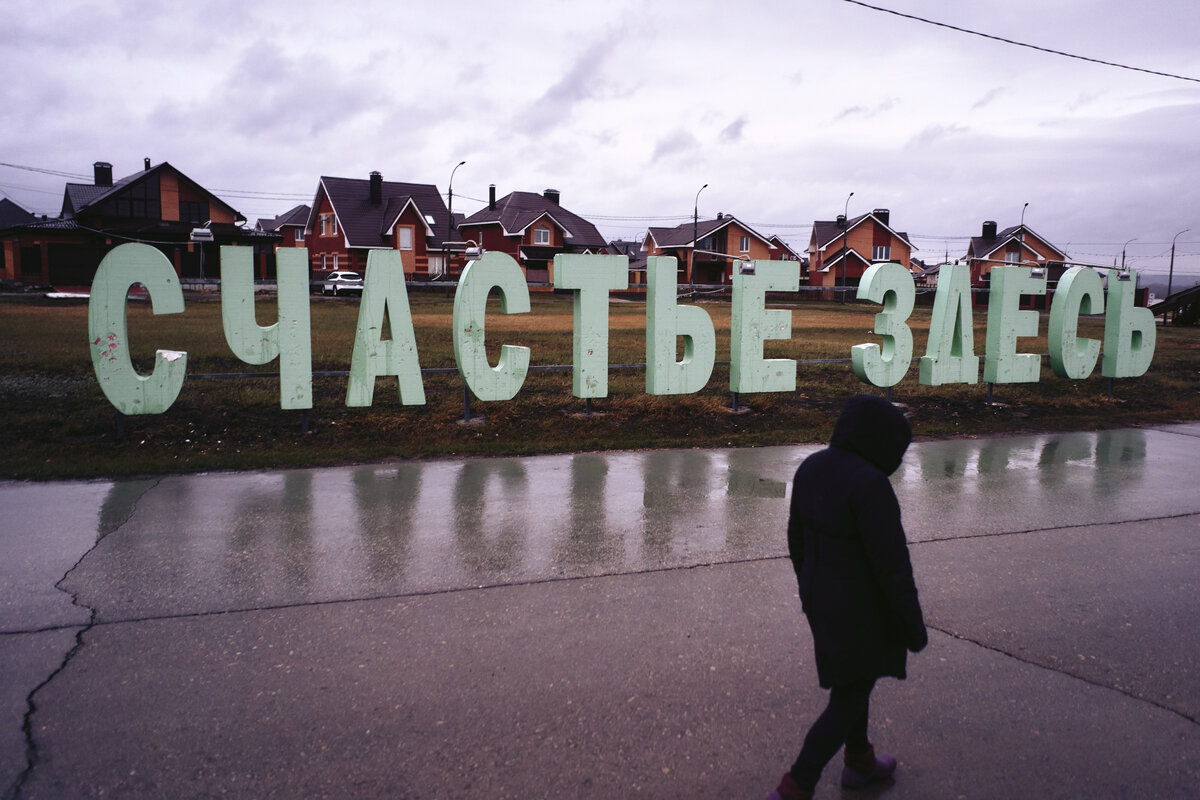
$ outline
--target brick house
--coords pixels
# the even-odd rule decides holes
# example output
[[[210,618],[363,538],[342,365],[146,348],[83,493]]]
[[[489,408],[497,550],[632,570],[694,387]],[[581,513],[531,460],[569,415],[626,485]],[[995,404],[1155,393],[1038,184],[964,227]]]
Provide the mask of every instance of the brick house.
[[[836,221],[815,221],[808,249],[807,285],[815,287],[824,287],[829,290],[820,293],[821,299],[835,299],[837,287],[857,287],[865,270],[878,261],[898,263],[911,270],[912,251],[916,249],[909,240],[907,233],[897,231],[890,226],[890,210],[876,209],[871,212],[848,220],[840,214]]]
[[[372,172],[367,179],[321,176],[304,229],[304,242],[309,251],[312,278],[319,280],[335,270],[352,270],[364,274],[369,251],[379,249],[400,250],[406,278],[412,280],[432,279],[447,274],[445,243],[455,237],[449,235],[449,213],[435,185],[385,181],[379,172]],[[448,253],[451,274],[462,268],[461,249]]]
[[[680,283],[708,285],[731,285],[734,264],[741,260],[767,260],[775,257],[776,247],[765,237],[731,215],[718,214],[716,219],[690,222],[671,228],[650,228],[642,245],[648,256],[672,256],[677,258]]]
[[[771,257],[776,260],[803,261],[803,257],[792,248],[781,238],[777,235],[771,235],[768,240],[770,244],[777,249]]]
[[[459,229],[461,240],[474,243],[486,251],[500,251],[512,256],[523,269],[527,281],[553,283],[553,259],[556,254],[605,254],[609,252],[609,245],[593,224],[562,207],[560,192],[548,188],[543,194],[515,191],[498,200],[494,185],[489,187],[489,199],[486,207],[466,217],[461,221]]]
[[[987,289],[990,285],[990,272],[993,267],[1006,265],[1025,266],[1043,270],[1048,283],[1047,296],[1029,298],[1028,302],[1034,307],[1046,308],[1055,287],[1067,268],[1068,256],[1041,236],[1023,224],[998,231],[996,222],[988,220],[983,223],[980,236],[972,236],[964,261],[970,266],[971,284],[974,289],[984,289],[973,293],[977,305],[987,302]]]
[[[280,234],[281,239],[275,247],[305,247],[304,231],[311,208],[307,205],[301,204],[272,219],[258,219],[256,225],[256,230]]]
[[[273,271],[272,247],[278,236],[267,232],[248,230],[240,226],[246,218],[223,201],[165,161],[153,167],[147,158],[142,171],[114,181],[111,163],[95,162],[93,184],[66,183],[61,214],[58,218],[34,220],[0,232],[5,254],[5,277],[49,283],[58,286],[89,286],[101,259],[111,249],[130,240],[152,244],[166,255],[182,278],[218,278],[220,245],[253,246],[258,277],[265,278]],[[194,229],[207,229],[206,241],[192,241]]]

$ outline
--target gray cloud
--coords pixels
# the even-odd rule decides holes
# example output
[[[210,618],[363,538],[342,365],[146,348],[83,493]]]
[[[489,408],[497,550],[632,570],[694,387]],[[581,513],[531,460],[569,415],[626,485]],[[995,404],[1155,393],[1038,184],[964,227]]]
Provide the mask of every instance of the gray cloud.
[[[906,149],[924,148],[951,137],[967,133],[970,129],[964,126],[956,124],[943,125],[935,123],[927,126],[920,132],[909,140],[906,145]]]
[[[990,90],[971,106],[971,110],[978,110],[986,107],[1008,91],[1007,87],[995,87]]]
[[[857,105],[850,107],[844,109],[834,117],[834,122],[853,117],[861,117],[866,119],[870,119],[888,111],[897,106],[900,102],[898,98],[889,98],[873,106],[867,106]]]
[[[606,87],[601,74],[606,64],[614,55],[617,47],[625,37],[624,29],[614,29],[586,48],[570,66],[558,81],[551,85],[539,98],[524,108],[514,126],[520,132],[533,136],[544,134],[567,120],[573,108],[583,102],[606,96]]]
[[[743,114],[724,128],[719,135],[719,140],[723,143],[735,143],[741,141],[743,137],[745,127],[748,121],[746,115]]]
[[[692,133],[680,128],[658,141],[652,155],[652,161],[657,161],[662,158],[698,149],[700,145],[699,141]]]

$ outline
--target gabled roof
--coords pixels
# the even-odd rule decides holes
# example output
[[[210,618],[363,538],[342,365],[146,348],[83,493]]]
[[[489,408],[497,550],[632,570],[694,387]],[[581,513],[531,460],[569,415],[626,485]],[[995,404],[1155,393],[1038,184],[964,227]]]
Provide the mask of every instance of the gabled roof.
[[[11,228],[30,223],[36,220],[35,216],[8,198],[0,198],[0,230]]]
[[[838,249],[832,257],[827,260],[823,261],[821,267],[817,272],[828,272],[830,268],[841,262],[843,254],[842,250]],[[856,259],[863,265],[868,267],[872,265],[871,261],[865,258],[851,247],[845,253],[847,260]]]
[[[647,241],[652,238],[656,246],[663,249],[693,247],[696,240],[702,239],[735,222],[743,229],[773,250],[775,245],[752,228],[731,215],[724,215],[717,219],[711,220],[700,220],[695,223],[684,223],[673,228],[649,228]]]
[[[1034,252],[1025,242],[1024,235],[1031,235],[1056,254],[1063,260],[1067,260],[1067,255],[1053,245],[1046,239],[1024,225],[1010,227],[998,232],[995,237],[973,236],[968,248],[967,258],[987,259],[1001,249],[1006,249],[1009,244],[1015,241],[1024,249]]]
[[[272,219],[259,219],[255,227],[259,230],[277,232],[283,227],[304,227],[311,208],[305,204],[301,204]]]
[[[777,248],[784,250],[798,260],[802,258],[800,255],[777,235],[773,235],[769,237],[768,241]]]
[[[441,247],[447,233],[448,211],[442,198],[435,185],[385,181],[381,181],[381,203],[372,203],[370,195],[370,179],[358,179],[321,176],[316,197],[306,223],[307,230],[312,231],[316,222],[322,192],[328,197],[349,248],[389,248],[388,235],[403,209],[411,202],[426,223],[430,247]],[[430,225],[427,215],[434,220]]]
[[[461,226],[499,224],[506,235],[520,235],[531,225],[543,217],[549,217],[553,223],[563,231],[565,244],[571,248],[598,250],[607,247],[607,243],[593,224],[540,194],[517,191],[509,194],[496,202],[495,209],[486,207],[464,219]]]
[[[207,197],[210,204],[217,204],[231,212],[236,220],[244,221],[245,217],[211,192],[204,188],[167,162],[163,162],[148,169],[137,172],[113,182],[112,186],[102,186],[83,184],[66,184],[62,212],[64,218],[77,216],[86,210],[97,206],[125,190],[164,172],[173,172],[179,181],[187,184],[198,193]]]
[[[844,230],[836,221],[815,221],[812,236],[818,250],[824,250],[827,246],[867,220],[873,220],[915,250],[919,248],[912,244],[906,232],[899,232],[883,222],[872,212],[848,220]]]

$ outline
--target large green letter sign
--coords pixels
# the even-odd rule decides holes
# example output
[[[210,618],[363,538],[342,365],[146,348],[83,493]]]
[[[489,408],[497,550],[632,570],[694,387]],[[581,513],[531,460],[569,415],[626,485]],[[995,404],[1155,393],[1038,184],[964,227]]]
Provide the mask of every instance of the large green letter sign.
[[[1091,268],[1075,267],[1066,271],[1059,281],[1053,298],[1048,331],[1048,347],[1052,370],[1059,377],[1081,379],[1088,377],[1094,369],[1100,353],[1100,344],[1099,340],[1078,337],[1078,319],[1081,314],[1100,314],[1104,312],[1103,286],[1099,274]]]
[[[758,260],[750,263],[754,266],[745,271],[739,269],[733,277],[731,324],[731,355],[730,388],[732,392],[742,393],[795,391],[796,385],[796,361],[791,359],[763,359],[763,345],[766,340],[791,338],[791,311],[782,309],[766,310],[765,305],[766,291],[797,291],[799,287],[799,264],[789,261]]]
[[[713,322],[705,310],[696,306],[678,306],[677,301],[677,263],[675,257],[649,257],[647,261],[646,383],[646,392],[652,395],[690,394],[701,390],[708,381],[715,363],[716,342]],[[680,337],[684,339],[682,361],[676,361],[677,342]]]
[[[1120,273],[1115,270],[1108,270],[1108,311],[1105,322],[1104,351],[1101,371],[1103,376],[1113,378],[1136,377],[1145,373],[1150,365],[1156,345],[1156,330],[1154,317],[1150,309],[1134,306],[1137,278],[1136,270],[1129,270],[1126,276],[1129,280],[1120,280]]]
[[[930,327],[926,354],[919,361],[919,382],[924,385],[938,385],[954,383],[978,383],[979,359],[974,352],[970,283],[970,270],[968,266],[956,264],[941,266]]]
[[[423,405],[425,399],[410,309],[407,297],[401,252],[397,250],[371,250],[368,255],[345,405],[351,407],[368,406],[372,403],[376,377],[382,375],[397,375],[400,401],[405,405]],[[390,340],[381,339],[385,315],[389,325]]]
[[[129,290],[134,284],[141,284],[149,293],[154,314],[182,313],[184,309],[182,290],[171,262],[158,250],[146,244],[128,243],[116,247],[103,258],[94,277],[89,300],[88,333],[94,370],[102,391],[116,409],[126,415],[163,413],[172,405],[181,390],[186,372],[186,352],[157,350],[151,376],[139,376],[132,364],[127,332],[126,301]]]
[[[894,386],[903,378],[910,366],[913,350],[913,339],[911,330],[906,323],[915,306],[915,284],[911,273],[898,263],[874,264],[864,272],[857,293],[858,298],[882,304],[884,309],[876,314],[874,332],[883,336],[882,348],[874,343],[854,346],[851,351],[853,369],[860,380],[882,387]]]
[[[606,397],[608,393],[608,292],[628,288],[628,257],[618,255],[559,255],[554,256],[555,287],[574,290],[574,341],[573,396],[581,398]]]
[[[312,409],[312,363],[307,248],[282,248],[276,253],[278,322],[264,328],[257,324],[255,313],[252,249],[247,247],[221,246],[221,283],[222,317],[226,339],[233,353],[247,364],[262,365],[280,357],[280,402],[283,409]]]
[[[1020,337],[1037,337],[1040,313],[1035,309],[1020,310],[1020,297],[1027,295],[1045,295],[1047,286],[1045,277],[1033,277],[1031,267],[994,267],[991,271],[984,378],[987,383],[1023,383],[1038,382],[1040,375],[1041,358],[1038,354],[1016,353],[1016,340]]]
[[[498,289],[503,313],[528,313],[530,309],[528,286],[517,262],[509,255],[492,250],[469,264],[461,274],[454,302],[452,318],[454,346],[459,372],[470,389],[480,400],[501,401],[513,398],[524,383],[530,360],[530,350],[526,347],[502,345],[498,364],[493,369],[488,362],[485,347],[485,322],[487,298],[493,287]]]

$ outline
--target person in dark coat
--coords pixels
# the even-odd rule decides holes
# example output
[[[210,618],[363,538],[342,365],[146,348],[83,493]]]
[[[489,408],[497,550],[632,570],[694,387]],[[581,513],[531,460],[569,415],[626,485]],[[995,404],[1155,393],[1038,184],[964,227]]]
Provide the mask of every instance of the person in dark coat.
[[[789,551],[798,582],[803,611],[812,632],[819,685],[831,691],[828,706],[810,728],[798,758],[769,799],[811,798],[822,771],[842,745],[846,746],[842,786],[854,789],[891,776],[897,766],[894,757],[875,753],[867,734],[870,695],[877,679],[887,676],[905,679],[907,651],[920,652],[928,641],[914,580],[899,505],[889,480],[911,442],[911,426],[898,408],[882,398],[862,394],[847,401],[836,423],[829,447],[806,458],[795,474],[787,534]]]

